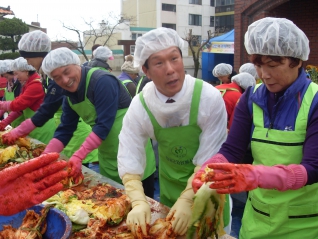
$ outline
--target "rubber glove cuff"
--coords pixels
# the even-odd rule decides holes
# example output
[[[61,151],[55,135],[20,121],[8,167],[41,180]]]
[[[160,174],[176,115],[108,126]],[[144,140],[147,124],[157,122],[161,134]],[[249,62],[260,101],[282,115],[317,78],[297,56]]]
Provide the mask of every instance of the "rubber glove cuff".
[[[33,124],[33,123],[31,119],[29,118],[22,122],[20,125],[9,132],[12,136],[13,137],[17,138],[26,136],[27,135],[37,127]]]
[[[54,152],[60,153],[64,148],[64,144],[59,140],[55,138],[53,138],[46,147],[43,153],[41,154],[44,154]]]
[[[10,124],[16,119],[23,114],[22,113],[21,111],[11,111],[8,116],[9,117],[7,117],[2,121],[0,122],[4,122],[8,125]]]
[[[6,111],[11,111],[10,106],[10,105],[12,101],[0,101],[0,109]]]
[[[91,132],[87,138],[85,140],[81,146],[79,150],[76,151],[72,157],[75,156],[81,159],[82,160],[86,157],[88,153],[89,153],[95,149],[99,147],[99,146],[102,142],[102,139],[93,132]]]

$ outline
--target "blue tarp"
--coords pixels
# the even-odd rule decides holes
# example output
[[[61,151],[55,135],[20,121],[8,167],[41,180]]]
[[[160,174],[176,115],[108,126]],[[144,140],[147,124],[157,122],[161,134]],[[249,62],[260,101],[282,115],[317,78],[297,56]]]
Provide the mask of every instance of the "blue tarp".
[[[208,42],[234,42],[234,29],[232,30],[231,31],[220,36],[215,37],[209,40],[211,41]]]

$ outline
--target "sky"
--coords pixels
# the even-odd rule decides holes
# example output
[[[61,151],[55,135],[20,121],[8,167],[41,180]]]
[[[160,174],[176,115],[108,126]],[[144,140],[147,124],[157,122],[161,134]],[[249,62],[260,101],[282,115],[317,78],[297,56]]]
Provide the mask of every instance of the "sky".
[[[93,22],[95,28],[98,28],[98,23],[105,19],[115,19],[111,15],[118,17],[120,14],[120,10],[121,0],[53,0],[47,1],[49,0],[0,0],[0,6],[5,8],[9,6],[14,13],[16,18],[18,18],[28,24],[32,22],[40,22],[42,28],[47,28],[47,33],[50,37],[52,41],[65,37],[70,40],[77,40],[77,34],[72,31],[63,28],[63,23],[67,26],[82,30],[89,30],[88,25],[84,22]],[[11,18],[14,16],[6,16],[6,18]]]

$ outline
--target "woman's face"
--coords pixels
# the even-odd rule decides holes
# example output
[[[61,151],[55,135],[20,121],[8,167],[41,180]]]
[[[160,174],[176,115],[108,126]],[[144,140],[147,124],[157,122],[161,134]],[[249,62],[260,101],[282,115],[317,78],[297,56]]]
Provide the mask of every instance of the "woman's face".
[[[222,76],[216,77],[220,80],[221,84],[227,84],[231,82],[229,78],[230,75],[224,75],[226,76]]]
[[[11,82],[11,80],[12,82],[15,76],[11,74],[7,73],[5,73],[1,75],[3,75],[3,77],[4,77],[9,81]]]
[[[81,67],[78,65],[66,65],[68,66],[63,66],[56,69],[51,72],[51,75],[54,81],[62,88],[70,92],[76,92],[78,88],[81,78]]]
[[[298,71],[301,66],[302,62],[300,61],[299,65],[292,68],[290,67],[291,61],[289,58],[283,58],[281,62],[275,62],[270,58],[266,56],[262,56],[262,60],[263,64],[259,65],[255,65],[258,75],[262,80],[262,81],[270,92],[275,93],[282,91],[286,89],[297,79],[298,75]]]
[[[29,72],[27,71],[14,71],[14,77],[15,75],[21,84],[22,85],[24,85],[27,80],[28,80],[29,76]]]

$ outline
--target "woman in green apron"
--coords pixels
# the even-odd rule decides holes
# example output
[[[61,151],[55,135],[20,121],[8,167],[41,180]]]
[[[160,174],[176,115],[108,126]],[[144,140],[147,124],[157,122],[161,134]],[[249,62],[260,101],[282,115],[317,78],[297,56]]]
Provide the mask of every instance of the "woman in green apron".
[[[123,127],[119,137],[120,143],[118,158],[119,173],[123,180],[126,192],[132,202],[132,211],[128,214],[126,222],[134,234],[138,234],[141,226],[142,234],[147,234],[147,225],[150,221],[150,209],[143,192],[139,177],[143,174],[146,165],[144,153],[141,145],[145,145],[146,139],[150,138],[158,141],[159,157],[160,202],[171,208],[166,218],[171,218],[172,228],[175,233],[179,235],[185,234],[190,222],[194,193],[191,185],[193,176],[197,169],[212,155],[217,152],[226,137],[226,112],[221,95],[214,87],[205,82],[185,74],[181,51],[184,42],[173,29],[160,28],[151,31],[137,39],[135,51],[135,66],[139,66],[152,81],[145,86],[139,96],[134,98],[124,118]],[[227,212],[225,219],[229,225],[230,212]]]
[[[0,109],[10,111],[12,111],[6,119],[0,122],[0,128],[3,130],[5,126],[12,122],[15,118],[9,116],[12,115],[20,116],[22,112],[24,118],[27,119],[32,117],[34,113],[40,106],[43,101],[45,94],[43,90],[41,82],[40,77],[36,72],[35,68],[27,64],[27,62],[24,58],[20,57],[13,61],[11,66],[14,73],[17,77],[22,86],[22,90],[20,95],[12,101],[6,101],[0,102]],[[55,128],[55,124],[53,118],[43,126],[32,131],[31,135],[29,136],[46,144],[52,139]]]
[[[79,67],[79,57],[67,48],[60,48],[50,52],[43,61],[42,68],[45,73],[52,77],[57,84],[64,89],[67,97],[63,103],[63,113],[61,119],[61,123],[55,133],[54,138],[47,147],[48,151],[52,150],[55,151],[61,144],[66,145],[76,127],[74,123],[81,117],[86,123],[92,127],[93,131],[87,138],[78,151],[74,153],[70,160],[70,165],[72,169],[71,174],[74,178],[80,177],[82,159],[93,149],[98,148],[98,154],[101,174],[120,183],[121,181],[118,174],[117,165],[118,137],[122,124],[122,119],[126,112],[131,100],[125,89],[115,76],[105,71],[95,68]],[[147,171],[143,177],[146,179],[155,172],[155,161],[153,156],[153,160],[147,161]]]
[[[242,95],[235,111],[233,123],[227,139],[217,155],[208,160],[207,166],[215,170],[215,174],[211,178],[212,183],[210,187],[216,189],[218,193],[237,193],[249,190],[248,198],[243,215],[240,233],[240,239],[272,239],[287,238],[291,239],[306,238],[318,238],[318,209],[317,205],[318,195],[318,179],[317,175],[318,167],[318,149],[317,145],[318,135],[318,86],[307,79],[305,71],[302,67],[303,61],[308,60],[309,52],[309,42],[304,32],[288,19],[267,17],[250,24],[245,35],[245,46],[252,62],[256,68],[258,76],[262,79],[263,83],[249,89]],[[250,142],[254,161],[252,165],[239,163],[244,156]],[[203,168],[196,174],[194,181],[194,189],[199,188],[202,183],[200,179]]]

